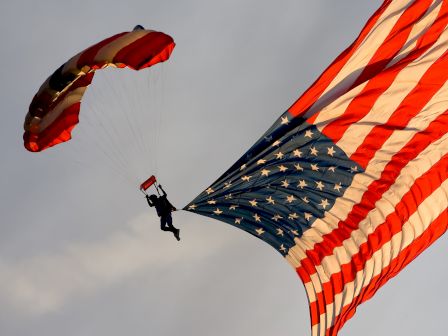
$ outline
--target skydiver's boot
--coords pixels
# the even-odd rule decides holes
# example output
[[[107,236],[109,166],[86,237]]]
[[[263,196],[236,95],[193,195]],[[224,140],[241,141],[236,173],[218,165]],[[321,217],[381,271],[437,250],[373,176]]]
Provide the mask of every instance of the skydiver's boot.
[[[175,229],[174,235],[177,240],[180,241],[180,237],[179,232],[180,234],[180,229]]]

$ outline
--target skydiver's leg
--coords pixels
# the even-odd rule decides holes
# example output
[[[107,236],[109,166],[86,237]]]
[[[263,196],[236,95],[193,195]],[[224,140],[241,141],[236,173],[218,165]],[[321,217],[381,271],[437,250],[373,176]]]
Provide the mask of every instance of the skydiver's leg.
[[[169,231],[173,232],[172,225],[170,226],[168,223],[168,217],[166,216],[162,216],[161,218],[160,216],[161,226],[161,230],[165,231]]]
[[[162,217],[164,218],[165,227],[161,229],[165,231],[171,231],[174,235],[177,240],[180,240],[180,235],[179,237],[180,230],[176,228],[172,225],[172,218],[171,213],[166,216]]]

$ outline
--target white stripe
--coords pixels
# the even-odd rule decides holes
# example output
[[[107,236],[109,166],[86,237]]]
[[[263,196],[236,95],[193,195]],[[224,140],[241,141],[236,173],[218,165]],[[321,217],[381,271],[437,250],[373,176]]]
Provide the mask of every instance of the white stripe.
[[[339,273],[342,265],[350,263],[352,256],[358,253],[361,245],[367,242],[368,235],[375,231],[379,226],[383,224],[388,216],[396,211],[396,207],[403,197],[411,188],[415,180],[431,169],[431,167],[441,159],[444,155],[448,153],[448,133],[443,138],[432,144],[414,160],[409,163],[401,172],[395,183],[388,191],[384,193],[382,198],[376,202],[375,207],[359,225],[359,229],[353,231],[351,237],[343,242],[341,246],[334,249],[333,254],[322,259],[321,266],[324,271],[326,277],[330,277],[334,274]],[[327,281],[328,278],[326,278],[321,281]]]
[[[344,66],[334,78],[322,94],[310,108],[305,115],[306,119],[320,110],[337,97],[340,97],[353,84],[364,69],[369,63],[371,59],[384,42],[390,32],[405,10],[410,6],[413,1],[392,1],[376,22],[370,31]]]
[[[355,123],[349,126],[343,136],[336,144],[350,157],[363,142],[374,126],[386,124],[388,120],[408,94],[417,86],[420,79],[427,71],[446,51],[448,47],[448,29],[445,30],[438,42],[418,59],[400,71],[393,83],[376,101],[367,115]]]
[[[138,40],[146,35],[151,33],[153,31],[143,30],[138,30],[131,32],[124,35],[109,43],[102,48],[97,53],[94,58],[94,62],[111,62],[113,58],[120,50]]]
[[[366,136],[375,125],[385,123],[410,91],[413,89],[420,79],[428,69],[448,48],[448,31],[446,28],[436,43],[417,59],[400,71],[390,86],[377,100],[367,115],[359,121],[348,128],[341,139],[337,144],[346,152],[349,157],[355,152],[358,147],[365,139],[362,135]],[[314,123],[318,130],[322,131],[325,126],[337,119],[345,113],[350,103],[358,96],[361,91],[368,84],[366,82],[350,91],[345,94],[323,109],[317,117]]]
[[[50,125],[57,119],[66,108],[80,101],[87,87],[79,87],[68,94],[48,113],[44,117],[41,121],[39,125],[39,133],[46,129]]]
[[[388,68],[395,64],[399,61],[404,58],[416,47],[419,36],[425,34],[428,29],[433,25],[441,9],[443,0],[435,0],[432,4],[428,9],[424,16],[414,25],[408,37],[406,42],[401,50],[387,66],[386,68]]]
[[[420,204],[417,212],[415,212],[403,226],[401,231],[397,233],[378,251],[374,253],[373,257],[366,262],[364,269],[358,272],[354,281],[346,284],[342,292],[335,295],[335,303],[326,305],[326,311],[331,312],[336,311],[336,314],[322,314],[319,320],[329,321],[340,314],[342,308],[348,305],[360,294],[361,290],[369,285],[372,279],[380,274],[384,268],[388,267],[391,263],[400,253],[425,232],[433,221],[448,208],[448,180],[445,180],[438,189],[435,190],[433,194]]]
[[[354,178],[350,187],[347,188],[343,196],[338,198],[329,212],[326,212],[324,217],[315,221],[310,229],[306,230],[300,238],[295,240],[296,244],[291,250],[294,257],[289,260],[294,267],[298,267],[300,261],[307,255],[302,251],[312,250],[315,244],[323,240],[322,236],[329,233],[336,228],[339,222],[345,220],[355,204],[358,204],[369,185],[380,177],[382,172],[395,153],[400,151],[405,144],[418,132],[425,129],[432,121],[445,112],[447,101],[446,99],[442,100],[443,96],[447,97],[447,93],[448,85],[444,85],[440,91],[433,97],[417,116],[412,119],[405,129],[395,131],[383,145],[382,149],[376,152],[374,157],[364,173],[357,174]],[[423,155],[428,150],[424,150],[419,156]],[[428,148],[434,148],[431,144]]]

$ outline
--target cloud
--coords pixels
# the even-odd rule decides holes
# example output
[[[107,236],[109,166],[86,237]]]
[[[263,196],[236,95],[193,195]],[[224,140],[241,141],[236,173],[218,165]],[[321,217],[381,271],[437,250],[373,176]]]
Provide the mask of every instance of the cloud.
[[[156,268],[160,270],[178,264],[197,260],[217,251],[230,242],[230,235],[208,243],[210,240],[193,233],[187,242],[182,241],[183,245],[177,244],[171,234],[160,233],[161,240],[154,237],[155,228],[148,225],[148,216],[143,214],[134,218],[121,230],[113,232],[103,239],[91,242],[81,242],[69,245],[62,249],[51,254],[35,256],[15,261],[0,258],[0,301],[9,303],[13,307],[22,313],[35,314],[44,314],[58,310],[67,302],[79,295],[86,295],[109,288],[114,285],[147,270]],[[186,218],[182,218],[184,226],[194,227]]]

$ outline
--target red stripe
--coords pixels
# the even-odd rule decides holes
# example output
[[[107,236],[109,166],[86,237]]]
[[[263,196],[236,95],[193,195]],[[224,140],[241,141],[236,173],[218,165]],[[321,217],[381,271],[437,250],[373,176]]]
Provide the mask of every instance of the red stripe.
[[[105,46],[111,43],[117,39],[124,35],[129,34],[129,32],[122,32],[106,39],[88,48],[82,52],[78,60],[77,65],[78,69],[80,69],[84,66],[86,65],[90,67],[94,67],[94,60],[98,52]]]
[[[445,83],[448,78],[448,72],[444,70],[448,69],[448,50],[437,61],[433,63],[414,88],[400,104],[386,123],[373,127],[362,143],[351,156],[350,159],[356,162],[362,166],[366,167],[375,154],[382,146],[392,134],[394,131],[404,129],[412,118],[419,114],[432,97],[436,94]],[[435,110],[430,113],[435,113]]]
[[[121,49],[113,58],[113,63],[122,63],[129,67],[137,70],[154,63],[151,61],[155,58],[160,61],[164,61],[169,57],[169,53],[164,52],[167,47],[171,50],[174,46],[174,40],[169,36],[160,32],[149,32],[149,33],[137,40]]]
[[[322,236],[323,241],[315,244],[313,249],[306,251],[307,257],[300,261],[303,266],[310,264],[306,267],[311,267],[314,265],[320,265],[323,258],[333,253],[334,248],[341,246],[344,240],[348,239],[353,231],[357,229],[359,222],[363,220],[370,211],[375,208],[375,204],[390,187],[395,181],[403,167],[405,166],[430,144],[434,142],[445,134],[448,123],[448,115],[446,111],[445,113],[434,120],[430,124],[424,131],[418,133],[404,146],[402,150],[394,155],[391,160],[386,166],[379,179],[371,183],[361,199],[361,202],[353,207],[346,220],[338,222],[338,227],[328,234]]]
[[[356,311],[358,305],[368,300],[388,281],[395,276],[405,267],[442,235],[446,232],[448,220],[448,209],[445,209],[431,224],[420,237],[416,239],[398,255],[389,266],[383,269],[381,273],[373,278],[369,285],[362,289],[360,293],[350,305],[344,306],[341,313],[336,319],[334,326],[328,329],[326,335],[331,336],[336,336],[338,331],[342,328],[346,321],[352,317]]]
[[[415,23],[419,21],[430,7],[433,1],[429,0],[425,1],[421,0],[413,3],[409,8],[404,11],[383,43],[374,55],[355,82],[350,88],[353,88],[369,80],[374,76],[381,72],[387,65],[398,53],[406,42],[413,28]]]
[[[58,118],[40,133],[34,133],[27,131],[24,134],[24,145],[29,151],[38,152],[62,142],[69,140],[71,136],[71,131],[78,122],[78,117],[80,105],[80,102],[73,104],[64,110]],[[92,81],[94,76],[94,72],[90,72],[84,76],[79,77],[79,79],[73,83],[69,91],[60,97],[53,105],[49,107],[48,111],[52,111],[57,105],[61,103],[64,98],[76,89],[82,87],[87,87]]]
[[[38,152],[65,141],[68,141],[71,137],[71,132],[79,120],[78,118],[80,106],[80,102],[71,105],[63,111],[58,119],[54,122],[41,134],[34,134],[29,132],[25,132],[24,137],[24,145],[28,151]]]
[[[438,20],[419,40],[418,46],[402,60],[370,80],[359,94],[351,101],[343,115],[331,122],[323,128],[322,132],[336,143],[339,141],[347,129],[350,125],[357,122],[370,112],[377,99],[387,90],[401,71],[407,66],[427,51],[439,38],[443,31],[447,21],[446,12],[447,5],[445,2],[439,13],[439,18],[443,16],[444,20]],[[421,2],[415,2],[420,4]]]
[[[295,117],[298,116],[302,116],[318,99],[335,77],[342,69],[370,32],[378,20],[391,3],[391,0],[386,0],[382,5],[368,21],[358,37],[352,45],[350,46],[335,59],[332,63],[312,85],[288,110],[291,115]]]
[[[448,154],[445,154],[430,170],[417,179],[412,187],[395,207],[395,212],[390,214],[386,219],[384,223],[378,226],[373,233],[368,236],[368,240],[359,246],[359,252],[353,255],[350,263],[341,265],[341,271],[332,275],[329,280],[322,285],[325,298],[321,292],[317,296],[317,300],[323,301],[323,303],[314,302],[310,306],[314,305],[313,309],[317,311],[320,307],[334,302],[334,295],[342,292],[346,283],[354,281],[357,273],[365,268],[365,263],[372,258],[374,253],[380,250],[385,244],[389,242],[395,234],[401,231],[404,223],[409,220],[410,216],[416,212],[420,204],[436,190],[448,177]]]

